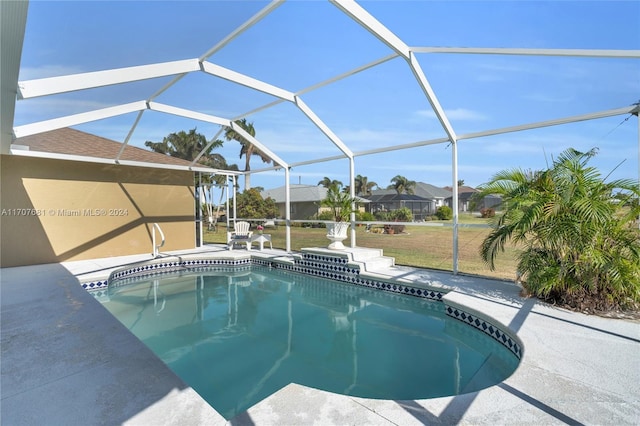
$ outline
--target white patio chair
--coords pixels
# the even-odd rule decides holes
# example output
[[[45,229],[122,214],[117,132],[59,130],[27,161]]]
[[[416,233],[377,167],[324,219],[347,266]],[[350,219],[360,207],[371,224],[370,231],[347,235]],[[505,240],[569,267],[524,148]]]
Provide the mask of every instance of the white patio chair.
[[[253,232],[249,230],[251,225],[247,222],[236,222],[234,228],[234,232],[228,232],[227,235],[228,246],[229,250],[233,250],[234,245],[237,243],[246,243],[247,250],[251,250],[251,238]]]

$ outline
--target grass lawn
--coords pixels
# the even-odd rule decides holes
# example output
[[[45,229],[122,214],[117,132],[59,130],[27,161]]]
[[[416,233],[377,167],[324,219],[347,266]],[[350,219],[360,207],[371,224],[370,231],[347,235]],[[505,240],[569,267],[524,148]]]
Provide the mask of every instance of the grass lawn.
[[[366,232],[366,226],[356,227],[356,236],[357,246],[382,249],[385,256],[394,257],[396,264],[401,265],[447,270],[451,271],[453,267],[452,258],[453,248],[452,227],[414,226],[406,226],[405,233],[391,235],[378,233]],[[481,259],[479,253],[481,243],[490,230],[486,228],[475,228],[459,227],[458,236],[458,248],[459,252],[458,269],[461,272],[491,277],[514,280],[516,272],[516,249],[508,246],[506,252],[497,258],[496,271],[491,271]],[[302,248],[317,247],[325,247],[329,244],[325,228],[313,228],[291,227],[291,251],[298,251]],[[272,235],[273,248],[285,249],[285,227],[281,226],[276,229],[268,229],[264,232]],[[226,243],[226,234],[223,226],[216,232],[204,231],[204,243]],[[461,217],[460,223],[482,223],[483,219]],[[350,238],[344,241],[345,246],[350,246]]]

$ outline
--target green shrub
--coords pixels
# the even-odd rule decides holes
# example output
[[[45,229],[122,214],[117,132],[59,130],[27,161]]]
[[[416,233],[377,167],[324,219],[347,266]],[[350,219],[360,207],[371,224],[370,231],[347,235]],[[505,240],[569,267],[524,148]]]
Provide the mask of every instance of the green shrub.
[[[395,221],[406,222],[412,222],[413,220],[413,215],[410,209],[406,207],[402,207],[402,208],[396,210],[392,212],[391,219]]]
[[[451,220],[453,217],[453,212],[451,208],[447,206],[440,206],[436,211],[436,217],[440,220]]]
[[[636,309],[640,306],[640,232],[635,221],[640,213],[640,208],[629,201],[640,196],[637,180],[625,179],[606,181],[597,169],[588,165],[588,161],[597,153],[596,148],[584,153],[569,148],[559,155],[548,169],[534,172],[517,169],[505,170],[497,173],[488,184],[483,185],[481,194],[499,194],[503,201],[502,212],[490,221],[492,230],[482,243],[480,254],[493,270],[496,256],[505,251],[505,242],[512,241],[522,246],[518,267],[526,289],[538,297],[585,311],[625,308]],[[612,197],[617,193],[625,194],[622,200]]]
[[[387,212],[379,211],[374,214],[375,218],[375,220],[380,221],[387,221],[391,220],[390,216],[390,212]]]
[[[374,221],[376,220],[374,215],[372,213],[366,212],[357,212],[356,215],[356,220],[359,221]]]

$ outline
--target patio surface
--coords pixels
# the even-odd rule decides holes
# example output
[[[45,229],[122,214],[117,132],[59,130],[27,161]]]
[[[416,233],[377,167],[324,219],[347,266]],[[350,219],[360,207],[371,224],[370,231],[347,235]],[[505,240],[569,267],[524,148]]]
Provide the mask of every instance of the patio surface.
[[[584,315],[549,306],[534,299],[521,299],[517,285],[506,282],[405,267],[382,268],[374,273],[409,279],[434,281],[457,290],[456,301],[487,313],[517,333],[524,345],[524,356],[517,371],[503,383],[481,391],[452,397],[407,401],[375,400],[332,394],[295,384],[287,386],[228,422],[176,376],[87,292],[78,283],[77,275],[84,277],[106,275],[113,268],[141,260],[150,260],[150,255],[135,256],[2,269],[0,285],[1,307],[1,346],[0,423],[8,425],[105,425],[120,424],[143,425],[252,425],[366,424],[379,425],[444,424],[536,424],[640,425],[640,322]],[[206,252],[212,255],[247,255],[245,250],[226,251],[220,246],[208,246],[203,249],[174,253],[179,255]],[[285,256],[280,250],[264,250],[262,256]]]

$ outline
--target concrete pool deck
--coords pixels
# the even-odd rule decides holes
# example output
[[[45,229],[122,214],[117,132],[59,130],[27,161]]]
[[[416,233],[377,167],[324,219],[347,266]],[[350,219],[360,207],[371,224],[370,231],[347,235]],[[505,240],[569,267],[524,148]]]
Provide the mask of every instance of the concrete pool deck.
[[[369,424],[382,425],[439,424],[545,424],[640,425],[640,321],[590,316],[557,308],[519,295],[519,287],[508,282],[398,266],[375,270],[377,274],[404,279],[433,282],[455,289],[457,300],[472,308],[485,312],[517,333],[524,345],[524,355],[517,371],[503,383],[481,391],[452,397],[403,401],[375,400],[332,394],[294,384],[287,386],[228,422],[176,376],[87,292],[78,283],[90,276],[104,276],[115,267],[151,258],[146,255],[1,269],[0,273],[1,371],[0,394],[0,423],[10,425],[130,424],[135,425],[248,425]],[[174,253],[178,255],[205,252],[211,256],[246,256],[246,250],[225,251],[221,246],[211,246],[203,249]],[[287,256],[282,250],[266,250],[252,253],[263,256]]]

